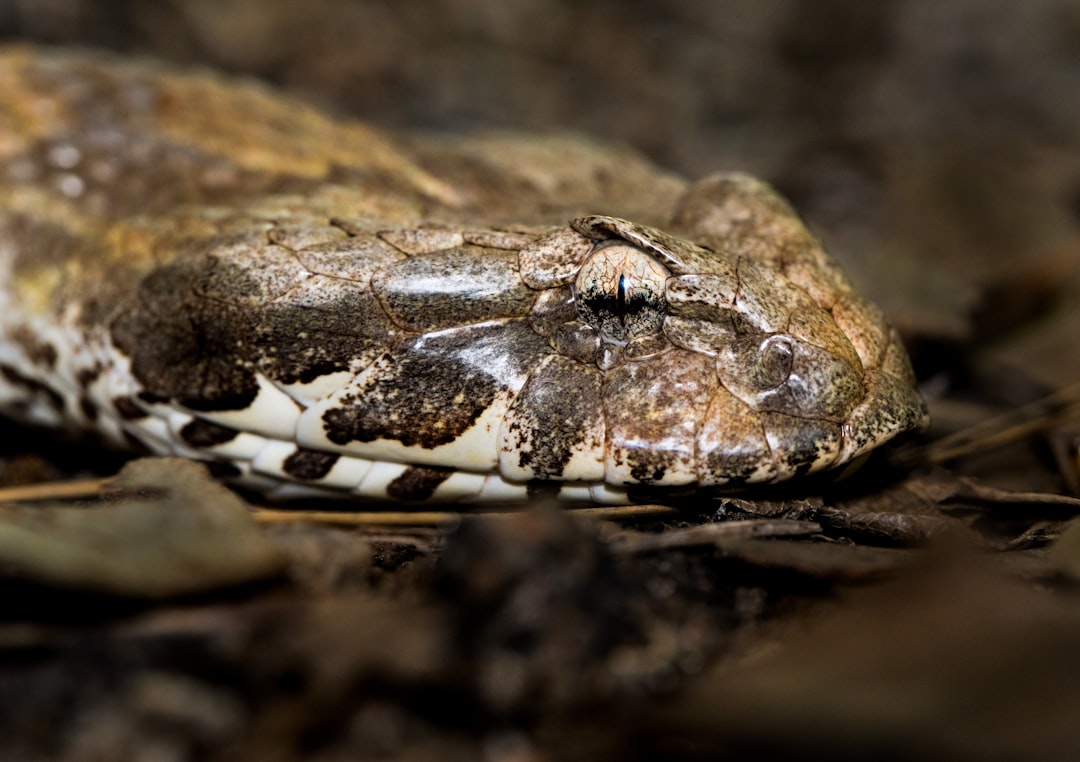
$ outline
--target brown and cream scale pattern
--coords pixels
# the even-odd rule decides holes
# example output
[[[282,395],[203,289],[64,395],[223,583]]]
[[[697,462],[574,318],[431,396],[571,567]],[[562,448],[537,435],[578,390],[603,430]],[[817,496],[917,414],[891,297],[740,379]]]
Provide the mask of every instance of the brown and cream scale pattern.
[[[146,64],[14,47],[0,55],[0,410],[35,424],[93,429],[114,442],[212,462],[222,475],[276,497],[328,494],[409,501],[516,500],[538,492],[572,500],[623,501],[637,485],[684,490],[773,482],[840,465],[926,420],[900,339],[875,307],[863,300],[786,204],[767,185],[741,174],[716,175],[691,184],[654,168],[631,153],[568,137],[489,136],[440,142],[387,136],[361,124],[337,121],[260,87]]]

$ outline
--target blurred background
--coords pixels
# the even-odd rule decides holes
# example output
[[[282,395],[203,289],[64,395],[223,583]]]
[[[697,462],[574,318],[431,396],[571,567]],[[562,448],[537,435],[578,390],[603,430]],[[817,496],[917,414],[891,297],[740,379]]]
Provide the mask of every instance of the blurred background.
[[[860,290],[882,305],[910,342],[969,343],[1064,300],[1066,323],[1034,326],[1015,362],[1029,366],[1050,386],[1080,377],[1077,361],[1060,364],[1061,345],[1080,323],[1075,282],[1066,280],[1080,258],[1080,4],[1072,0],[1026,0],[1021,4],[974,0],[494,0],[123,0],[0,0],[0,38],[104,48],[259,77],[335,112],[361,117],[385,127],[457,132],[478,129],[572,130],[633,145],[657,162],[694,177],[719,169],[744,169],[772,181],[790,198],[849,271]]]

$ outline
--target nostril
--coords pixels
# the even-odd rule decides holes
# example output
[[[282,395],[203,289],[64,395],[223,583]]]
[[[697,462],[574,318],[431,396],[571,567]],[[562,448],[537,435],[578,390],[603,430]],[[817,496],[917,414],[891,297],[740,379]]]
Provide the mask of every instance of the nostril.
[[[758,360],[757,374],[761,389],[775,388],[786,382],[791,373],[794,353],[791,341],[787,336],[775,335],[769,337],[762,343]]]

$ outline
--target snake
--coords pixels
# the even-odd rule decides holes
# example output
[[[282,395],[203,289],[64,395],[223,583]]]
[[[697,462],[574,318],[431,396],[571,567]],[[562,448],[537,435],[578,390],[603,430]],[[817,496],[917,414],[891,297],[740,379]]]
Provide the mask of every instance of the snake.
[[[220,478],[273,500],[327,496],[402,503],[517,502],[540,495],[573,502],[625,503],[639,496],[748,489],[850,464],[897,435],[926,425],[927,412],[901,338],[879,309],[862,297],[787,202],[769,184],[741,172],[712,173],[694,181],[658,167],[632,149],[577,135],[489,131],[471,134],[399,133],[331,113],[259,82],[153,61],[92,52],[17,46],[0,50],[0,414],[24,424],[92,434],[111,446],[202,461]]]

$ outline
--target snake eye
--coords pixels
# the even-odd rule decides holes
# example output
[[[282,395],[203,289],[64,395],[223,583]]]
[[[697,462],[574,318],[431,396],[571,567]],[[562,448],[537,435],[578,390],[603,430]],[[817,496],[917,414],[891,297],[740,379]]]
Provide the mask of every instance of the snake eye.
[[[640,249],[624,243],[615,243],[597,248],[582,265],[575,282],[575,301],[579,318],[597,329],[606,341],[624,344],[636,337],[660,332],[666,313],[664,290],[669,271],[654,258]]]

